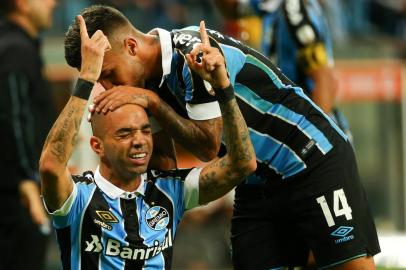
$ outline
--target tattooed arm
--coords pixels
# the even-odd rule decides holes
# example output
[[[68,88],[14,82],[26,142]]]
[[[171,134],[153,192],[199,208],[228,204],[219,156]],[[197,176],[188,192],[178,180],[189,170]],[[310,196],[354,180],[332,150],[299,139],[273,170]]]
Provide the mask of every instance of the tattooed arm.
[[[227,153],[224,157],[214,160],[202,169],[199,178],[199,203],[203,204],[218,198],[225,194],[245,178],[256,170],[256,158],[253,146],[250,139],[248,128],[235,99],[233,89],[230,83],[225,66],[225,62],[224,58],[217,48],[211,47],[203,20],[200,24],[200,32],[202,43],[194,48],[186,57],[189,67],[205,80],[209,82],[213,87],[219,102],[223,120],[224,130],[223,132],[227,148]],[[197,61],[197,55],[202,54],[201,61]]]
[[[149,169],[164,170],[168,170],[177,168],[176,149],[173,141],[171,137],[162,130],[153,134],[153,152],[150,160],[148,166]]]
[[[69,172],[67,169],[67,163],[72,153],[73,148],[76,136],[77,136],[80,124],[87,102],[86,100],[73,96],[72,96],[68,102],[60,115],[54,124],[48,136],[43,149],[40,160],[40,169],[42,194],[49,209],[59,209],[72,192],[73,186]]]
[[[60,208],[72,192],[73,188],[73,184],[67,166],[68,161],[71,156],[82,118],[92,86],[96,82],[100,75],[104,56],[104,52],[111,48],[106,36],[99,30],[95,32],[91,38],[89,38],[84,20],[80,15],[78,19],[80,27],[82,64],[79,77],[81,84],[78,83],[74,94],[70,99],[54,124],[48,136],[41,154],[40,163],[41,189],[46,203],[49,209],[55,210]]]
[[[199,180],[199,203],[202,204],[212,201],[224,195],[238,184],[247,176],[255,171],[256,167],[256,156],[250,138],[248,129],[234,97],[233,99],[225,103],[220,103],[220,108],[222,113],[224,124],[224,135],[227,148],[227,154],[222,158],[214,160],[202,169]]]
[[[176,142],[189,151],[202,161],[206,162],[216,158],[220,148],[223,121],[221,117],[205,120],[200,120],[186,119],[177,114],[172,107],[170,107],[164,100],[158,100],[155,104],[155,106],[151,106],[151,112],[159,122],[163,129],[169,133],[173,137]]]

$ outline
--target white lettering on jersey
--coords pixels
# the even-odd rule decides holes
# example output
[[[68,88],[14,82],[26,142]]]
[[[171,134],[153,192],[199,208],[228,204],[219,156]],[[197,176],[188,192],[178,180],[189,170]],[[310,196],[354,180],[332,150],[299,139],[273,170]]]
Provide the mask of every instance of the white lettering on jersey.
[[[92,240],[91,242],[87,241],[85,241],[87,246],[86,247],[85,251],[90,252],[99,252],[101,251],[103,247],[101,243],[100,242],[99,238],[95,235],[91,235]]]
[[[123,259],[142,260],[146,260],[151,258],[157,255],[166,249],[172,247],[173,243],[171,230],[169,230],[167,235],[161,244],[158,240],[155,240],[153,246],[144,248],[134,248],[127,246],[123,246],[121,242],[115,239],[108,238],[104,253],[108,256],[116,257],[117,256]],[[94,252],[99,253],[103,251],[103,246],[101,243],[101,239],[96,235],[91,235],[91,241],[85,241],[86,245],[85,252]]]

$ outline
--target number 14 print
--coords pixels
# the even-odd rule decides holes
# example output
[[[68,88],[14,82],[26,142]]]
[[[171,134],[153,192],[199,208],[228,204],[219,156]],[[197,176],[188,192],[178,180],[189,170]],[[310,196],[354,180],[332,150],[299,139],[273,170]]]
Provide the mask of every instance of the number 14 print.
[[[334,191],[333,204],[333,208],[335,217],[338,217],[344,215],[348,221],[352,219],[352,210],[350,206],[349,206],[343,189],[339,189]],[[316,199],[319,204],[320,205],[324,215],[327,223],[329,227],[331,227],[335,225],[334,219],[332,215],[331,211],[327,203],[325,196],[321,196]]]

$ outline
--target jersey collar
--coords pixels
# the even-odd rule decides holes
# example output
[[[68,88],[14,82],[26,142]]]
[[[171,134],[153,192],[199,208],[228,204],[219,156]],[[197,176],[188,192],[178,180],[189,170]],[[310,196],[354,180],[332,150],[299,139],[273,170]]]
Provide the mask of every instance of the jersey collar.
[[[154,28],[156,29],[152,29],[149,33],[150,34],[158,33],[158,34],[160,41],[161,48],[162,64],[162,68],[163,74],[160,82],[159,87],[161,87],[167,75],[169,75],[171,71],[171,64],[173,52],[171,36],[169,31],[159,28]]]
[[[112,199],[122,198],[125,199],[133,199],[138,196],[144,196],[145,192],[145,188],[144,183],[147,178],[147,174],[145,173],[141,174],[141,179],[139,187],[134,191],[133,192],[129,192],[121,189],[110,182],[101,175],[98,167],[95,172],[94,178],[96,184],[106,195]]]

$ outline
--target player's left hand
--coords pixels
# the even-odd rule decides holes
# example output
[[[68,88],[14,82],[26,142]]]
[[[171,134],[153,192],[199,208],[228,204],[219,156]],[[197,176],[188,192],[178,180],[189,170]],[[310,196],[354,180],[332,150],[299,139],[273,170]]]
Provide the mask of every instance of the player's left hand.
[[[46,213],[43,205],[40,198],[40,193],[39,188],[35,181],[26,179],[28,180],[22,180],[19,186],[19,190],[21,198],[23,204],[28,210],[34,223],[40,226],[43,225],[47,225],[49,222],[48,217]]]
[[[152,91],[145,89],[136,87],[126,86],[117,86],[102,92],[93,100],[94,105],[92,109],[91,113],[95,112],[100,113],[106,113],[109,111],[113,111],[119,107],[126,104],[135,104],[143,107],[143,108],[151,110],[154,105],[155,107],[158,101],[159,103],[159,97]]]
[[[227,87],[230,83],[225,65],[225,60],[218,48],[211,47],[208,34],[207,34],[204,21],[200,21],[200,27],[201,43],[195,46],[191,52],[185,56],[188,64],[190,68],[198,74],[204,80],[210,83],[213,88],[222,89]],[[201,53],[202,54],[201,61],[197,61]]]

